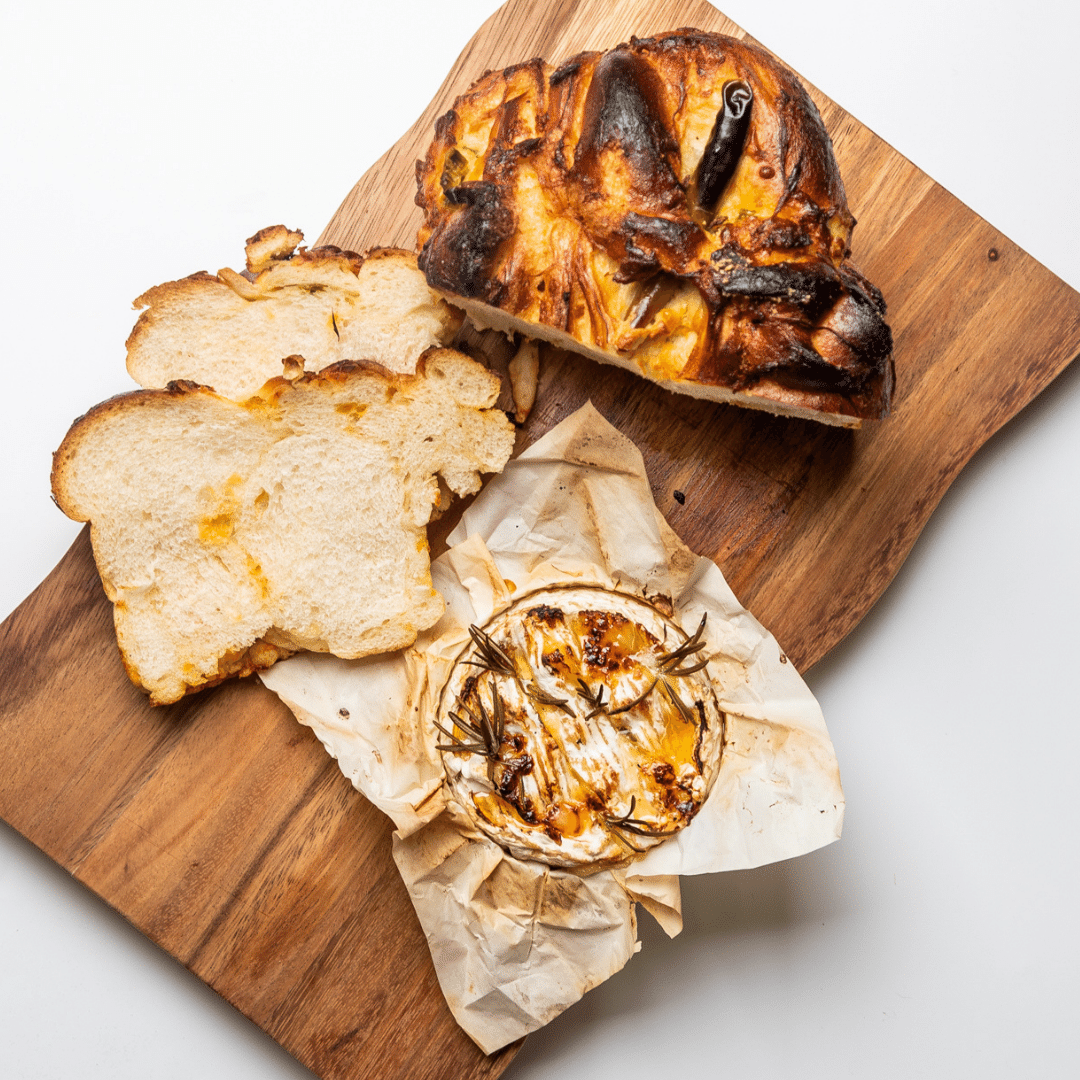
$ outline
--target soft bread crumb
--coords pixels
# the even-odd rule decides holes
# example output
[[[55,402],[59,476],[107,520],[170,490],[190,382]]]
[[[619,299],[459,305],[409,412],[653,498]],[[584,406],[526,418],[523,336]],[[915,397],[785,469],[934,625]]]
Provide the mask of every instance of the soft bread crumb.
[[[330,247],[295,250],[304,235],[277,225],[261,231],[248,241],[248,276],[224,268],[215,275],[203,273],[153,287],[136,299],[135,307],[143,309],[127,342],[127,370],[145,388],[161,388],[176,380],[191,380],[242,402],[280,372],[282,357],[302,354],[308,372],[345,360],[377,362],[391,371],[411,373],[424,349],[450,343],[463,317],[428,287],[413,253],[398,249],[375,249],[364,256]]]
[[[75,423],[54,457],[53,492],[60,509],[78,521],[90,521],[95,558],[110,601],[125,667],[156,705],[175,701],[191,690],[265,667],[301,647],[349,658],[402,648],[440,617],[444,604],[432,587],[425,529],[439,495],[439,477],[458,495],[478,491],[482,474],[501,470],[513,447],[514,431],[504,414],[492,409],[501,388],[497,377],[467,357],[450,349],[433,349],[420,358],[415,375],[397,375],[370,363],[338,363],[317,374],[300,374],[294,358],[290,378],[274,378],[243,404],[187,381],[160,390],[141,390],[106,401]]]

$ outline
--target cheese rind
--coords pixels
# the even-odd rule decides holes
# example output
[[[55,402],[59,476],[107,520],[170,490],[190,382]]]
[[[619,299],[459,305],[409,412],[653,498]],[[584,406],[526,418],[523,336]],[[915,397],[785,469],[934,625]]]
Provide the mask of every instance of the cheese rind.
[[[442,696],[438,715],[448,787],[475,826],[518,857],[538,859],[560,867],[623,863],[685,827],[701,807],[720,768],[725,725],[701,651],[682,628],[650,605],[633,597],[597,588],[548,589],[523,598],[482,629],[491,646],[474,644],[460,656]],[[492,645],[500,661],[491,666]]]

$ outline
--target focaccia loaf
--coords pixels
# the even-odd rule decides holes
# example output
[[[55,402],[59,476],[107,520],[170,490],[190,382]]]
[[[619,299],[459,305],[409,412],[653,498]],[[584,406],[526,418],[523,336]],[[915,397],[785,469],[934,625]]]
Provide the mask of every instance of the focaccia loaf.
[[[143,310],[127,342],[127,367],[134,380],[146,388],[161,388],[176,380],[192,380],[241,401],[280,373],[282,358],[301,354],[309,372],[343,360],[369,360],[395,372],[411,372],[424,349],[450,343],[461,322],[461,315],[431,291],[417,267],[415,254],[398,249],[375,249],[362,256],[332,247],[296,250],[304,235],[279,225],[262,230],[247,241],[247,277],[225,268],[216,275],[201,273],[153,287],[134,301]]]
[[[556,68],[539,59],[484,75],[438,122],[434,140],[418,169],[418,203],[424,210],[419,264],[430,283],[480,325],[531,335],[632,370],[677,392],[849,426],[887,414],[893,382],[892,343],[881,293],[846,261],[853,224],[828,135],[815,106],[797,79],[761,49],[729,37],[686,29],[656,39],[632,40],[607,52],[582,53]]]
[[[412,375],[398,375],[372,364],[342,362],[315,374],[302,374],[300,359],[243,404],[192,383],[175,383],[163,390],[140,390],[109,400],[76,421],[53,459],[53,494],[63,512],[90,524],[95,559],[113,609],[119,646],[129,674],[159,704],[175,701],[193,689],[262,668],[301,648],[352,658],[404,647],[442,615],[443,602],[432,586],[425,528],[439,494],[438,476],[458,495],[479,490],[480,474],[500,471],[513,448],[514,430],[504,414],[494,409],[500,379],[459,352],[429,350]]]

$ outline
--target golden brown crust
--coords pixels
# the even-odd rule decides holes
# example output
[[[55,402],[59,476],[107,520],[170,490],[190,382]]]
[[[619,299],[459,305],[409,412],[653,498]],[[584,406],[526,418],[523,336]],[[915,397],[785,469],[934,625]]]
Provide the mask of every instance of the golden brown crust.
[[[581,53],[556,69],[538,59],[483,76],[437,123],[435,140],[418,168],[418,203],[425,211],[419,263],[432,287],[541,328],[569,334],[583,353],[629,366],[673,389],[718,398],[756,398],[758,406],[784,405],[783,411],[820,410],[848,423],[887,413],[892,384],[891,340],[880,292],[846,263],[853,221],[827,134],[814,104],[796,78],[760,49],[728,37],[682,29],[665,37],[631,41],[605,53]]]
[[[248,272],[257,273],[265,269],[274,261],[288,258],[304,238],[302,231],[288,229],[282,225],[274,225],[260,230],[246,241],[246,264]]]
[[[162,401],[197,393],[215,396],[213,389],[185,380],[169,383],[164,389],[143,389],[121,393],[99,403],[80,416],[73,422],[57,450],[53,454],[50,481],[53,500],[66,515],[77,521],[87,521],[68,496],[67,470],[82,438],[93,426],[113,413],[119,413],[134,407],[153,407]]]
[[[258,672],[267,670],[279,660],[287,659],[300,650],[300,646],[290,648],[278,643],[273,643],[263,636],[245,650],[230,652],[220,659],[216,675],[209,677],[195,685],[188,685],[183,692],[185,697],[213,687],[231,678],[246,678]],[[138,688],[145,691],[138,672],[128,659],[122,647],[118,648],[122,665],[131,682]],[[162,704],[151,698],[151,704]]]

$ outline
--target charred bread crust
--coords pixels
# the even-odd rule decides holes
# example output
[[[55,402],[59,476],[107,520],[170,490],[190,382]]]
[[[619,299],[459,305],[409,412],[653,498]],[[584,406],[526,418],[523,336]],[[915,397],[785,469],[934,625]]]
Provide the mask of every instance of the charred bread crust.
[[[853,224],[829,138],[816,107],[796,77],[759,48],[726,36],[685,28],[663,37],[632,40],[607,52],[584,52],[556,68],[538,59],[484,75],[437,123],[434,141],[417,169],[417,203],[424,211],[419,261],[430,286],[487,324],[531,333],[632,369],[674,390],[853,426],[887,414],[893,383],[892,341],[881,293],[846,262]]]

